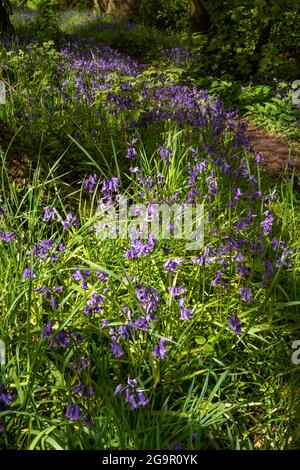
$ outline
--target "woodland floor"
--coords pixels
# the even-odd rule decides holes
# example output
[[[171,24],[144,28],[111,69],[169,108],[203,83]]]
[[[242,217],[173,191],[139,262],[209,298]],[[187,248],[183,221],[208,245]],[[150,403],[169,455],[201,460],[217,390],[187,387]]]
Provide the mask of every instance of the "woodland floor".
[[[289,173],[293,171],[300,176],[300,145],[285,141],[284,136],[270,133],[261,127],[245,118],[239,120],[246,125],[247,131],[250,138],[254,154],[259,153],[262,158],[262,167],[265,171],[273,176],[280,176],[288,166]],[[8,169],[10,176],[17,180],[18,184],[22,186],[27,178],[31,160],[30,157],[30,152],[18,136],[14,136],[11,130],[8,126],[0,122],[0,147],[5,154],[7,151]],[[149,64],[145,64],[145,68],[149,67]]]
[[[287,166],[290,171],[295,170],[296,174],[300,175],[300,152],[284,140],[281,136],[269,133],[255,124],[242,118],[242,122],[246,124],[247,128],[247,132],[250,138],[254,153],[259,153],[263,158],[262,166],[266,172],[274,176],[280,176]],[[19,186],[23,186],[27,179],[31,159],[29,150],[26,150],[22,141],[18,136],[14,136],[11,130],[4,124],[0,122],[0,146],[3,152],[7,154],[9,175],[16,180]]]
[[[281,174],[287,166],[291,172],[294,168],[296,174],[300,174],[300,153],[294,146],[284,141],[282,137],[278,135],[269,133],[252,122],[242,119],[242,121],[247,125],[247,132],[249,136],[255,153],[259,153],[263,159],[262,166],[267,172],[275,176]]]

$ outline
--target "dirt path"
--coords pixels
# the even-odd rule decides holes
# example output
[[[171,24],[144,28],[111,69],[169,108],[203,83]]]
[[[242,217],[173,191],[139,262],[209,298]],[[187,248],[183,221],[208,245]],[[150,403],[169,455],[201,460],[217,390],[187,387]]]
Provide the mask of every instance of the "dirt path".
[[[254,153],[259,153],[263,159],[262,167],[269,173],[273,175],[281,175],[287,166],[288,166],[291,171],[295,169],[296,173],[300,175],[300,152],[295,150],[292,146],[285,142],[280,136],[269,133],[252,122],[245,119],[240,119],[247,127],[247,134],[250,138]]]
[[[0,148],[5,155],[7,152],[6,159],[7,167],[9,176],[15,180],[17,186],[21,187],[25,185],[28,180],[29,169],[30,165],[30,158],[27,153],[21,140],[18,136],[14,136],[11,130],[8,126],[1,122],[0,123]]]

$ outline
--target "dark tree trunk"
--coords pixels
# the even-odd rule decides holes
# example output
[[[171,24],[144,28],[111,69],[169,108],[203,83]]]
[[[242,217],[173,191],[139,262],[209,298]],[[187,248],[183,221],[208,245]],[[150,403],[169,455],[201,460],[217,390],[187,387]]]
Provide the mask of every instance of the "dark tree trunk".
[[[259,34],[258,40],[253,54],[255,55],[259,54],[260,55],[262,51],[262,48],[269,42],[272,26],[272,22],[270,19],[266,24],[262,25],[260,29]]]
[[[10,12],[11,13],[10,9],[10,5],[5,2],[4,0],[0,0],[0,36],[4,35],[8,35],[13,36],[14,34],[14,29],[9,17]]]
[[[207,10],[203,0],[190,0],[190,8],[189,23],[191,32],[196,32],[209,33],[211,29],[212,25],[212,21],[209,13]]]
[[[268,18],[267,22],[261,21],[258,38],[253,54],[252,65],[252,74],[256,74],[258,70],[262,52],[264,46],[268,44],[269,42],[270,37],[273,24],[273,23],[272,19]],[[266,7],[268,8],[272,5],[272,0],[265,0],[266,2]],[[262,16],[265,12],[261,12]]]

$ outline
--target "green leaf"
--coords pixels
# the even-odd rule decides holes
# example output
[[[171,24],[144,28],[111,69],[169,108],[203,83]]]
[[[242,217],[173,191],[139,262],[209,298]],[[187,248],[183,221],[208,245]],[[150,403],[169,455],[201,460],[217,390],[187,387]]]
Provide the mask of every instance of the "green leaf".
[[[207,339],[203,336],[199,336],[195,337],[195,342],[199,345],[204,345],[207,341]]]

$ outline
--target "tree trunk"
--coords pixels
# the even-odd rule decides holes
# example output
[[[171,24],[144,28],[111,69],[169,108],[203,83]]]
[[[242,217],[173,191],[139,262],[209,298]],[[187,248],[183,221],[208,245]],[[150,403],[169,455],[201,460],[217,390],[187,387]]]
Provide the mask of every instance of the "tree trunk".
[[[138,10],[138,5],[139,1],[137,0],[108,0],[108,4],[106,12],[111,15],[116,16],[120,16],[124,18],[128,18],[134,15]]]
[[[209,33],[211,29],[212,25],[211,17],[204,4],[203,0],[190,0],[190,12],[189,19],[190,29],[192,32],[196,32]]]
[[[110,15],[116,15],[118,13],[119,9],[118,0],[108,0],[108,4],[106,12],[107,13]]]
[[[258,70],[262,51],[264,46],[268,44],[270,38],[273,22],[270,17],[266,22],[262,20],[260,25],[258,38],[253,54],[252,67],[252,71],[255,75]],[[268,8],[272,5],[272,0],[265,0],[266,6]],[[263,10],[259,13],[263,16],[265,13]]]
[[[262,51],[263,46],[265,46],[269,42],[272,26],[272,20],[267,20],[269,21],[265,24],[261,26],[259,33],[258,41],[257,41],[255,49],[253,54],[256,55],[260,55]]]
[[[108,1],[109,0],[93,0],[93,10],[94,12],[99,14],[100,13],[104,13],[107,11]]]
[[[5,0],[0,0],[0,36],[4,34],[12,36],[14,35],[14,29],[9,17],[10,10],[9,12],[8,8],[10,8],[10,5],[5,2],[3,1]]]

